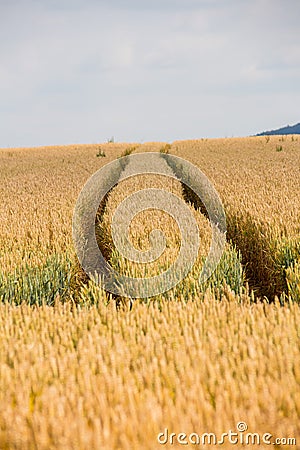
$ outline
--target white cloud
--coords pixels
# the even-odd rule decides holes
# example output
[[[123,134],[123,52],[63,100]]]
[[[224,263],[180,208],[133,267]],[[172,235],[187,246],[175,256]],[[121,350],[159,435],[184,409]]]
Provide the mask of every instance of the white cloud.
[[[245,134],[272,127],[271,118],[276,124],[299,121],[297,103],[300,94],[298,86],[300,58],[298,42],[300,34],[297,19],[300,8],[297,0],[290,0],[288,8],[283,0],[255,0],[251,2],[236,0],[212,1],[186,0],[124,1],[68,0],[38,2],[33,0],[13,1],[0,3],[1,26],[0,31],[0,119],[3,126],[0,145],[29,145],[104,140],[112,135],[121,140],[179,139],[188,137]],[[273,102],[277,100],[281,107],[274,110]]]

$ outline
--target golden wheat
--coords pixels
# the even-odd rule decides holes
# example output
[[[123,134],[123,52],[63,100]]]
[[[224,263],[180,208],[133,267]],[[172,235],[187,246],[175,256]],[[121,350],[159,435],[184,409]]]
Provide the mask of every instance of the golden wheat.
[[[270,433],[275,437],[300,437],[299,419],[300,407],[300,385],[299,306],[293,303],[285,307],[263,303],[251,304],[245,296],[242,302],[230,295],[219,303],[207,294],[203,302],[168,301],[162,304],[162,313],[153,302],[148,307],[135,301],[131,312],[117,311],[112,303],[107,307],[100,301],[98,306],[73,310],[70,304],[32,308],[24,304],[20,307],[0,305],[1,338],[0,342],[1,380],[0,447],[22,449],[147,449],[159,448],[157,434],[167,428],[174,433],[213,432],[219,435],[235,427],[238,421],[245,420],[251,432]]]
[[[0,149],[0,250],[0,293],[4,301],[0,305],[0,449],[158,449],[157,435],[166,428],[172,433],[212,432],[218,435],[236,429],[237,422],[246,421],[249,432],[270,433],[275,437],[295,437],[300,443],[300,338],[299,207],[300,141],[288,137],[228,139],[176,142],[166,148],[163,143],[90,145],[28,149]],[[135,301],[131,310],[115,308],[114,299],[99,286],[87,281],[70,286],[62,279],[71,266],[76,267],[76,258],[72,243],[72,216],[76,199],[84,183],[96,170],[134,147],[134,152],[167,151],[193,162],[213,181],[224,203],[228,222],[228,235],[242,252],[249,282],[257,286],[259,296],[270,294],[269,300],[260,301],[247,287],[233,289],[233,274],[238,265],[230,252],[234,251],[230,243],[226,246],[227,258],[218,275],[224,286],[217,297],[212,286],[201,296],[192,283],[192,275],[168,294],[148,303]],[[187,200],[183,187],[176,181],[166,183],[162,176],[143,176],[121,181],[108,196],[99,221],[101,244],[108,247],[108,256],[116,267],[130,274],[141,269],[111,254],[110,224],[114,210],[125,197],[140,187],[161,187]],[[152,226],[163,228],[169,244],[163,264],[173,262],[178,248],[179,237],[175,222],[163,213],[150,210],[136,217],[130,228],[133,245],[141,249],[149,248],[148,236]],[[203,250],[207,252],[210,238],[209,224],[190,198],[189,206],[202,231]],[[231,263],[233,267],[226,280],[222,278]],[[34,300],[40,292],[41,306]],[[97,152],[107,155],[101,159],[96,157]],[[233,448],[228,442],[219,448]]]

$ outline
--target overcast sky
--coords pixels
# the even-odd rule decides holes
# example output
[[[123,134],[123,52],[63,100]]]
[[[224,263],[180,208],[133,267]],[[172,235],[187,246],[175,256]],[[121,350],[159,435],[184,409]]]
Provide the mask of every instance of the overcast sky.
[[[0,147],[33,146],[57,144],[106,142],[112,135],[117,142],[171,141],[190,138],[246,136],[268,129],[300,122],[300,0],[9,0],[0,0]]]

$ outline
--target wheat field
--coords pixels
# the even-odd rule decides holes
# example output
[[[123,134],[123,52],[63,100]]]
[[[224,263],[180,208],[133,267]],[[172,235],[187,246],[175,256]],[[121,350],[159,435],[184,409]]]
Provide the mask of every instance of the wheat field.
[[[300,448],[300,136],[273,136],[269,138],[260,137],[179,141],[171,145],[157,142],[142,144],[102,144],[13,149],[0,149],[0,381],[0,449],[135,449],[182,448],[178,435],[213,433],[219,437],[230,430],[236,432],[238,422],[246,422],[248,430],[238,435],[271,433],[270,443],[276,448]],[[205,286],[198,286],[197,278],[210,244],[211,230],[209,223],[190,191],[178,181],[147,175],[121,181],[109,193],[99,213],[96,225],[98,244],[113,267],[126,275],[151,276],[174,261],[180,245],[180,234],[173,220],[162,211],[146,210],[131,223],[130,235],[135,246],[145,250],[149,245],[147,236],[153,226],[165,231],[167,247],[158,264],[143,266],[128,261],[115,251],[110,229],[113,213],[123,199],[136,190],[151,187],[162,188],[177,195],[188,207],[198,224],[201,246],[194,268],[188,276],[174,288],[151,299],[130,301],[112,296],[86,277],[77,260],[72,239],[72,217],[76,200],[86,180],[101,167],[125,154],[153,151],[180,156],[200,168],[214,184],[224,205],[227,223],[227,243],[219,267]],[[224,444],[190,443],[185,447],[216,448],[268,448],[267,443],[234,444],[225,439]],[[167,445],[159,443],[158,434],[169,432]]]

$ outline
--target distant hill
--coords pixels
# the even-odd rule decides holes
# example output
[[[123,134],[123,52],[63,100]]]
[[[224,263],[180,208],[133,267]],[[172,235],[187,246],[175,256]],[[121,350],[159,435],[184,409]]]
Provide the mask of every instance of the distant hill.
[[[256,135],[256,136],[273,135],[281,135],[296,134],[300,134],[300,123],[297,124],[292,126],[288,126],[290,125],[277,129],[268,131],[265,131]]]

